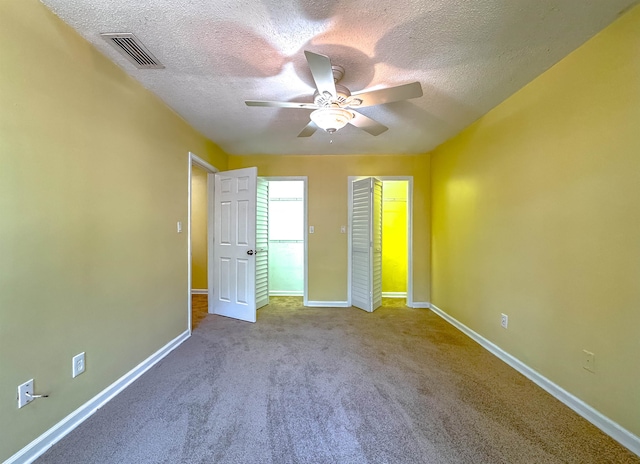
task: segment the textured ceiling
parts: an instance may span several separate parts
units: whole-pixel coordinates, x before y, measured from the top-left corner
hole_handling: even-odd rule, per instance
[[[230,154],[359,154],[427,152],[453,136],[604,28],[638,0],[293,0],[288,2],[277,0],[42,0],[49,8],[138,81],[160,97],[182,117]],[[318,130],[311,138],[296,137],[308,122],[310,110],[246,107],[244,100],[312,101],[313,81],[304,57],[304,49],[326,55],[347,70],[341,82],[353,92],[420,81],[424,97],[359,110],[390,129],[376,137],[349,125],[332,135]],[[160,70],[138,70],[98,35],[103,32],[133,32],[167,68]]]

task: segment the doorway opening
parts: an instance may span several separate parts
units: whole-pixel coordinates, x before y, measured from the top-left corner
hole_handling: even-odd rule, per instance
[[[412,283],[412,204],[413,178],[409,176],[379,176],[374,178],[362,177],[349,177],[349,218],[350,230],[348,244],[348,304],[356,306],[367,311],[373,311],[382,304],[396,307],[413,306]]]
[[[383,180],[382,209],[382,298],[407,298],[408,248],[407,215],[408,181]]]
[[[297,203],[298,207],[302,204],[302,219],[303,266],[302,270],[303,290],[303,305],[308,305],[307,262],[308,251],[306,231],[307,225],[307,176],[257,177],[257,167],[249,167],[210,174],[208,186],[210,203],[209,242],[209,262],[208,313],[256,323],[258,308],[269,304],[269,255],[277,262],[280,257],[277,253],[279,244],[274,244],[274,250],[269,254],[269,225],[283,227],[290,236],[280,237],[276,234],[274,240],[295,242],[299,243],[300,239],[298,222],[289,217],[269,218],[269,191],[271,182],[278,193],[278,181],[299,181],[295,194],[276,193],[273,198]],[[299,279],[299,266],[296,273],[286,273],[289,279],[294,278]],[[273,291],[299,292],[299,285],[294,290],[277,288]],[[272,274],[277,275],[281,272],[277,265]],[[302,201],[300,202],[300,182],[302,187]]]
[[[268,288],[270,297],[301,297],[303,306],[307,304],[307,245],[306,241],[307,205],[307,177],[263,177],[268,183],[268,232]]]
[[[189,287],[188,310],[188,328],[190,333],[206,315],[210,310],[211,295],[213,291],[213,278],[212,274],[213,252],[212,242],[213,232],[213,200],[214,174],[218,169],[189,152],[188,210],[188,279]]]

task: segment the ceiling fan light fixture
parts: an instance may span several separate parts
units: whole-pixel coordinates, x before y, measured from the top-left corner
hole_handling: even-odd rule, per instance
[[[355,114],[343,108],[322,108],[314,111],[310,114],[311,120],[320,128],[329,133],[333,133],[342,128],[352,120]]]

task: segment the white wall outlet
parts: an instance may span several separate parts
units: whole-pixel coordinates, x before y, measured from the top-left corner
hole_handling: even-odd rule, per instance
[[[588,371],[595,373],[595,357],[594,353],[591,352],[586,350],[583,350],[583,368]]]
[[[182,233],[182,223],[183,222],[179,221],[177,223],[177,233]]]
[[[18,386],[18,409],[23,407],[34,399],[32,395],[33,395],[34,390],[33,388],[34,380],[32,379]]]
[[[309,226],[309,232],[310,234],[314,234],[315,230],[314,226]]]
[[[74,378],[81,374],[85,371],[85,351],[72,358],[72,377]]]
[[[501,326],[506,329],[508,328],[508,315],[507,315],[503,313],[501,315]]]
[[[344,226],[341,226],[341,234],[346,234],[346,226],[342,225]]]

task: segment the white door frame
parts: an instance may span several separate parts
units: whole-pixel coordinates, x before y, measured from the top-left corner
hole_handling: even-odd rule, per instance
[[[382,181],[407,181],[407,257],[407,290],[406,305],[413,308],[413,248],[412,244],[413,230],[412,226],[413,222],[413,176],[384,176],[372,175],[370,176],[348,176],[348,227],[351,228],[352,217],[353,213],[352,209],[353,181],[370,177],[374,177]],[[352,303],[351,287],[352,257],[352,244],[351,233],[349,229],[348,234],[348,296],[347,303],[350,307]]]
[[[188,162],[188,217],[187,221],[188,239],[188,317],[187,321],[189,334],[191,334],[192,318],[192,241],[191,233],[192,201],[192,168],[195,166],[207,171],[207,259],[208,299],[208,311],[210,314],[211,310],[213,287],[213,261],[214,263],[213,248],[214,214],[214,204],[213,200],[214,190],[214,174],[219,170],[193,153],[189,151]]]
[[[268,181],[302,181],[304,186],[303,210],[304,232],[303,237],[304,253],[303,260],[304,278],[303,301],[303,306],[308,306],[308,236],[307,238],[308,230],[308,219],[307,215],[308,195],[308,176],[258,176]]]

